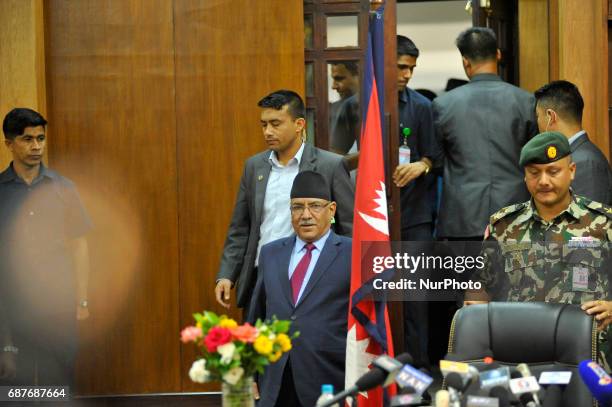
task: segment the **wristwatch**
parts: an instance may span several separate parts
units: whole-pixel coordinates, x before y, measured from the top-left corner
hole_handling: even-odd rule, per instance
[[[83,308],[88,308],[88,301],[86,300],[82,300],[79,304],[80,307]]]
[[[5,352],[11,353],[18,354],[19,350],[17,347],[10,345],[8,345],[3,347],[2,351]]]

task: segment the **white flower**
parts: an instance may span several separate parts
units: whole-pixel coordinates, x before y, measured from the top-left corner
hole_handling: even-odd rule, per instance
[[[205,359],[199,359],[194,362],[191,367],[189,371],[189,376],[192,381],[198,383],[202,383],[207,382],[210,376],[210,372],[206,368],[206,363]]]
[[[227,383],[231,385],[235,385],[242,377],[244,373],[244,369],[241,367],[235,367],[231,369],[230,369],[227,373],[223,375],[223,380]]]
[[[226,365],[230,363],[233,359],[234,354],[236,347],[233,342],[228,342],[228,343],[221,345],[217,347],[217,351],[221,356],[220,363]]]

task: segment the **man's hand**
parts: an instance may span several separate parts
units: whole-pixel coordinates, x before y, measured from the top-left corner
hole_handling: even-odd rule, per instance
[[[83,307],[79,305],[77,305],[76,314],[76,318],[78,321],[82,321],[88,319],[90,314],[89,315],[89,310],[87,307]]]
[[[252,391],[253,389],[253,397],[255,400],[259,400],[260,399],[260,395],[258,390],[258,386],[256,382],[253,382]]]
[[[466,306],[480,304],[486,304],[489,302],[487,301],[469,300],[465,300],[467,301],[464,301],[463,305]]]
[[[479,304],[487,304],[491,299],[487,292],[483,289],[477,290],[473,289],[471,290],[466,290],[465,293],[463,306],[467,306]]]
[[[596,301],[590,301],[582,304],[581,308],[589,315],[594,315],[595,319],[598,323],[598,330],[602,331],[609,325],[612,323],[612,301],[598,300]]]
[[[232,286],[232,282],[228,279],[220,279],[217,283],[215,289],[215,293],[216,301],[225,308],[228,309],[230,308],[230,293]]]
[[[16,365],[16,355],[11,352],[6,352],[0,351],[0,379],[15,379],[17,370]]]
[[[394,184],[398,187],[403,187],[411,181],[417,178],[423,174],[429,167],[426,163],[421,161],[413,163],[398,165],[396,168],[392,176]]]

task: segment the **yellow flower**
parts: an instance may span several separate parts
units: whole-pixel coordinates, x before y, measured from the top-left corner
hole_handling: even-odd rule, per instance
[[[256,338],[256,339],[253,345],[255,350],[260,354],[265,356],[270,354],[272,352],[273,348],[273,343],[267,336],[261,335]]]
[[[281,351],[277,351],[273,353],[268,357],[268,358],[270,362],[274,363],[275,362],[279,360],[282,355],[282,353]]]
[[[291,350],[292,346],[290,338],[285,334],[281,332],[276,338],[275,342],[280,345],[282,352],[287,352]]]
[[[221,319],[218,326],[223,328],[232,329],[237,327],[238,326],[237,322],[233,319],[229,318],[224,318],[226,319]]]

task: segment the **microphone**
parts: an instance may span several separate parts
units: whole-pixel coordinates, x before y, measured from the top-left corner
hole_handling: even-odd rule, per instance
[[[494,370],[499,368],[503,366],[501,365],[494,360],[492,351],[489,350],[484,352],[483,363],[484,361],[485,365],[482,369],[482,371],[490,370]]]
[[[373,368],[359,378],[353,386],[338,393],[324,403],[321,407],[329,407],[346,398],[355,395],[356,393],[366,391],[383,384],[387,385],[390,384],[389,377],[393,378],[404,364],[408,364],[414,360],[409,353],[403,353],[395,359],[391,358],[387,355],[383,355],[373,361]],[[399,369],[397,366],[399,363]]]
[[[507,366],[503,366],[496,369],[486,370],[481,372],[479,376],[481,388],[487,390],[491,388],[495,387],[499,385],[502,386],[507,387],[511,376],[510,374],[510,370]]]
[[[547,387],[546,396],[543,402],[543,407],[557,407],[561,406],[562,394],[562,390],[561,386],[557,385],[551,385]]]
[[[589,389],[591,393],[599,402],[603,406],[609,406],[612,401],[612,379],[602,367],[594,361],[589,360],[585,360],[579,363],[579,372],[583,381]]]
[[[463,379],[460,374],[455,372],[452,372],[447,375],[445,379],[446,379],[447,386],[452,388],[460,392],[464,390],[464,384]]]
[[[499,407],[510,407],[510,399],[508,390],[502,386],[496,386],[490,389],[489,396],[492,397],[497,398],[499,401]]]
[[[519,399],[524,406],[527,407],[536,407],[540,405],[535,401],[535,395],[531,393],[524,393],[519,396]]]
[[[450,407],[450,396],[448,391],[446,390],[440,390],[436,392],[435,397],[435,406],[438,407]]]
[[[403,366],[395,376],[395,381],[403,390],[409,389],[413,393],[422,396],[433,381],[433,378],[420,370],[418,370],[408,364]],[[431,397],[426,396],[427,400]]]
[[[448,393],[449,395],[449,406],[455,407],[460,405],[460,394],[464,387],[463,377],[457,372],[449,372],[445,378],[447,385],[449,389]]]
[[[545,397],[540,396],[543,401],[543,407],[557,407],[561,405],[562,395],[566,386],[570,383],[572,375],[572,371],[555,370],[553,371],[545,371],[540,374],[539,384],[546,387],[546,393]]]
[[[521,373],[523,377],[528,377],[533,376],[531,373],[529,368],[527,364],[523,363],[516,365],[516,369]],[[535,404],[539,406],[540,405],[540,401],[537,395],[537,391],[531,393],[533,397],[532,397]]]
[[[424,401],[420,395],[412,393],[413,394],[402,394],[394,396],[391,400],[391,407],[397,407],[418,406],[422,406]]]

